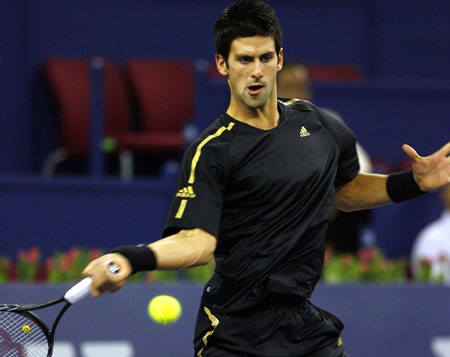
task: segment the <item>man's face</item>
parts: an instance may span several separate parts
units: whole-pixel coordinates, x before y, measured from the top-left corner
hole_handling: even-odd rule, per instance
[[[242,104],[251,109],[257,109],[263,107],[271,97],[276,98],[276,89],[275,85],[277,72],[282,68],[282,49],[277,56],[275,48],[275,43],[273,37],[267,37],[255,36],[253,37],[238,38],[232,41],[228,61],[228,67],[221,55],[216,55],[216,62],[220,73],[227,76],[228,83],[231,91],[231,103],[235,105],[241,106]]]

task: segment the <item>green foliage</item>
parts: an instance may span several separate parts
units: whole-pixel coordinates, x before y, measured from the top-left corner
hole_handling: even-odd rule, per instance
[[[185,273],[186,280],[194,282],[206,282],[210,279],[214,272],[215,266],[214,261],[213,261],[209,263],[209,264],[201,266],[194,267],[186,270]]]
[[[40,250],[34,246],[27,250],[22,250],[18,253],[16,263],[4,256],[0,256],[0,283],[10,281],[28,282],[39,281],[54,283],[72,282],[82,279],[82,271],[90,261],[104,254],[100,249],[86,249],[75,247],[66,252],[58,251],[42,263]],[[334,284],[352,282],[403,282],[407,281],[408,260],[406,258],[394,260],[388,260],[379,249],[372,247],[362,249],[356,254],[348,254],[334,255],[326,259],[321,277],[324,283]],[[150,272],[142,272],[129,277],[128,282],[164,282],[175,283],[179,281],[187,281],[197,283],[206,283],[214,273],[215,265],[212,261],[210,264],[191,268],[184,271],[176,271],[158,270]],[[431,263],[427,261],[422,261],[420,270],[415,279],[421,282],[444,283],[444,276],[433,276],[431,270]]]
[[[324,267],[322,275],[322,280],[326,283],[333,284],[347,282],[403,282],[407,280],[407,272],[408,262],[407,258],[395,260],[387,260],[381,251],[374,247],[362,249],[356,254],[345,254],[335,255],[328,259]]]
[[[32,247],[28,251],[22,250],[18,253],[17,262],[14,264],[9,258],[0,256],[0,283],[10,281],[28,282],[37,281],[44,281],[50,283],[56,283],[73,282],[81,279],[83,269],[87,266],[89,262],[99,257],[105,253],[99,249],[85,249],[77,247],[73,247],[68,251],[55,251],[52,256],[47,258],[43,264],[41,261],[41,254],[38,248]],[[141,272],[133,275],[128,278],[128,282],[177,282],[181,280],[185,280],[193,282],[206,282],[212,276],[214,269],[214,262],[204,266],[200,266],[188,269],[182,272],[167,270],[158,270],[150,272]]]
[[[0,283],[6,282],[8,279],[9,275],[9,271],[11,263],[10,259],[8,257],[0,256]]]
[[[447,260],[446,256],[442,256],[437,262],[433,262],[425,258],[420,260],[418,270],[416,273],[416,281],[427,283],[427,282],[434,283],[445,283],[445,272],[448,272],[450,267],[449,263]],[[433,272],[433,264],[435,265],[436,271]]]
[[[23,250],[19,251],[18,256],[17,267],[16,271],[17,273],[17,277],[20,281],[29,282],[33,281],[41,265],[41,255],[39,249],[36,247],[32,247],[27,251]]]
[[[146,273],[147,277],[147,281],[154,282],[176,282],[179,280],[178,275],[178,271],[170,270],[157,270]]]
[[[51,283],[56,283],[70,281],[80,280],[82,271],[92,259],[99,257],[103,253],[99,250],[89,250],[77,248],[73,248],[66,252],[57,252],[50,258],[46,260],[47,281]]]

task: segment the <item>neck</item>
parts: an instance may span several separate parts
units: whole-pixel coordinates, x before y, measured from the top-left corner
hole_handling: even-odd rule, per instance
[[[242,103],[243,102],[236,103],[236,101],[231,98],[230,104],[226,112],[230,116],[237,120],[257,128],[264,130],[268,130],[272,129],[278,125],[279,121],[279,114],[277,108],[277,102],[276,97],[269,99],[264,105],[263,107],[257,108],[251,108]]]

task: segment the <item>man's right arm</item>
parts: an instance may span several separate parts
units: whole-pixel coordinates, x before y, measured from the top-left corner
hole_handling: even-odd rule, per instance
[[[184,229],[175,234],[151,243],[146,246],[152,250],[155,256],[157,269],[178,270],[209,263],[213,257],[217,242],[216,237],[207,232],[202,229],[196,228],[192,229]],[[111,253],[102,256],[94,260],[84,269],[83,274],[92,277],[91,292],[93,296],[98,296],[105,292],[113,292],[119,289],[125,284],[126,280],[132,273],[132,268],[128,259],[121,254],[117,253]],[[108,272],[107,265],[111,261],[118,265],[119,271],[117,275],[113,275]]]
[[[200,228],[193,229],[184,229],[173,235],[147,245],[155,253],[157,264],[157,269],[179,270],[200,265],[204,265],[210,262],[213,257],[214,251],[218,240],[214,236]]]

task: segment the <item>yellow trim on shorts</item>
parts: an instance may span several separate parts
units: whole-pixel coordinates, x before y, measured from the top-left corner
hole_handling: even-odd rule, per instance
[[[207,344],[207,340],[209,336],[213,334],[215,330],[219,323],[219,321],[216,316],[213,315],[210,310],[206,307],[204,307],[204,310],[211,322],[211,327],[212,325],[213,329],[212,331],[208,331],[203,337],[202,340],[204,344],[204,347],[197,353],[197,357],[201,357],[203,349],[205,348]]]

